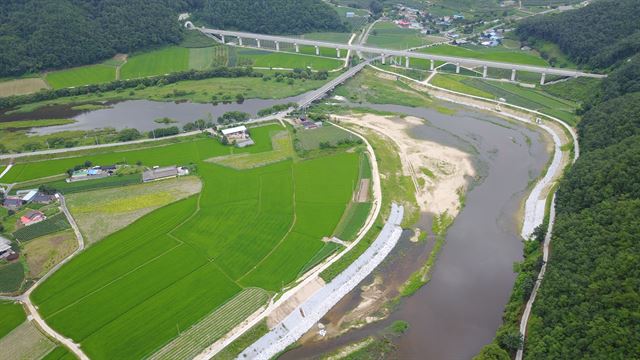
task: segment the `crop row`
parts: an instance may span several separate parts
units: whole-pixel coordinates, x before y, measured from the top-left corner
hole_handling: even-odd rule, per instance
[[[43,221],[17,230],[13,234],[16,239],[22,241],[27,241],[42,236],[63,230],[70,228],[70,225],[67,220],[65,215],[63,213],[59,213]]]

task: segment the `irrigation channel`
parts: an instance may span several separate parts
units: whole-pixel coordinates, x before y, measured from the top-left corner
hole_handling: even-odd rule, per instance
[[[320,336],[315,328],[302,338],[301,346],[284,354],[280,359],[297,359],[314,358],[379,333],[396,320],[403,320],[409,322],[409,329],[405,334],[393,340],[398,349],[397,357],[403,359],[470,359],[486,344],[491,341],[499,325],[515,279],[513,263],[522,259],[522,241],[519,235],[522,222],[522,204],[531,184],[542,172],[550,158],[550,138],[541,131],[458,105],[446,105],[458,111],[453,115],[445,115],[431,109],[386,105],[365,104],[361,105],[378,110],[407,114],[428,120],[424,124],[412,127],[409,131],[412,137],[422,139],[457,148],[472,155],[477,176],[468,180],[470,189],[466,197],[466,204],[447,233],[445,244],[432,271],[431,280],[413,295],[402,299],[386,318],[336,336],[345,319],[345,315],[357,308],[364,298],[362,287],[357,288],[340,301],[320,322],[330,331],[326,337]],[[414,243],[410,241],[413,231],[406,230],[395,249],[380,267],[362,283],[377,288],[376,296],[390,299],[396,296],[398,287],[425,262],[433,246],[433,240]],[[431,229],[432,214],[423,213],[418,226],[423,229]]]

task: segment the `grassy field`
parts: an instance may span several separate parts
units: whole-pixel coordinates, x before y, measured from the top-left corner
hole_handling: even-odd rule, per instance
[[[219,44],[218,46],[214,46],[189,49],[189,61],[188,65],[189,69],[204,70],[218,66],[226,66],[228,62],[228,48]]]
[[[173,72],[189,70],[189,49],[173,46],[157,50],[134,55],[129,58],[126,64],[121,67],[121,78],[124,79],[161,75]]]
[[[367,41],[367,45],[377,47],[391,49],[404,49],[416,47],[431,43],[418,31],[420,30],[401,28],[391,22],[378,22],[371,31]]]
[[[76,360],[77,358],[63,346],[58,346],[55,348],[45,356],[40,360]]]
[[[372,204],[368,202],[363,203],[352,203],[345,214],[343,219],[337,228],[336,227],[335,235],[342,240],[347,241],[355,240],[357,233],[362,227],[371,209]]]
[[[3,320],[0,323],[0,338],[4,337],[4,336],[10,332],[26,320],[26,316],[23,307],[18,303],[8,302],[0,302],[0,318]]]
[[[18,95],[27,94],[35,92],[39,90],[48,88],[47,83],[43,79],[39,78],[23,78],[21,79],[17,79],[4,81],[0,81],[0,97],[4,97],[14,95]]]
[[[196,176],[188,177],[141,184],[114,189],[105,189],[73,194],[65,197],[67,204],[87,243],[92,244],[125,227],[141,217],[163,206],[197,193],[201,190],[201,182]]]
[[[217,78],[189,81],[183,81],[160,87],[148,87],[144,89],[125,92],[113,91],[72,97],[68,97],[28,104],[20,107],[16,112],[28,112],[49,105],[59,105],[122,100],[145,99],[159,101],[190,101],[200,103],[211,103],[214,95],[219,100],[228,95],[233,99],[239,93],[243,94],[246,99],[256,98],[267,99],[278,99],[297,95],[320,87],[327,81],[321,80],[296,80],[293,85],[285,82],[278,82],[273,79],[269,81],[264,81],[260,78],[250,77],[243,77],[239,78]],[[339,62],[338,60],[310,57],[299,55],[301,57]],[[267,75],[272,74],[272,71],[264,70]]]
[[[538,89],[526,88],[513,83],[493,81],[452,75],[442,75],[438,74],[435,79],[434,85],[440,86],[449,89],[496,100],[502,98],[511,104],[524,107],[542,112],[542,113],[557,117],[574,126],[578,119],[575,113],[575,109],[579,106],[575,102],[559,98]]]
[[[418,51],[424,53],[460,57],[465,57],[500,62],[506,62],[520,64],[542,66],[549,66],[547,62],[534,52],[528,52],[517,50],[510,50],[505,48],[499,47],[494,48],[481,46],[455,46],[445,44],[424,48]]]
[[[293,147],[291,137],[288,131],[284,130],[273,133],[271,138],[273,150],[271,151],[254,154],[245,153],[225,155],[207,159],[206,161],[239,170],[249,169],[263,166],[293,158]]]
[[[287,160],[261,167],[240,171],[204,161],[209,158],[235,152],[258,153],[271,150],[270,134],[281,127],[271,125],[250,130],[257,145],[243,149],[226,147],[211,139],[189,142],[187,147],[179,150],[184,144],[169,145],[166,153],[157,157],[164,162],[183,156],[197,163],[198,174],[204,185],[201,194],[178,201],[154,211],[92,246],[58,271],[34,292],[33,299],[50,325],[78,342],[92,359],[130,359],[148,356],[201,320],[245,289],[257,287],[273,292],[294,280],[298,273],[323,247],[322,237],[332,234],[352,196],[358,175],[359,156],[355,153],[344,153],[303,161]]]
[[[79,67],[47,73],[45,78],[51,87],[55,89],[82,86],[92,84],[99,84],[114,81],[116,77],[116,67],[102,64]]]
[[[336,59],[332,59],[320,57],[301,55],[293,53],[267,51],[255,49],[233,48],[229,51],[235,51],[237,55],[239,65],[250,65],[255,67],[274,68],[305,68],[309,67],[314,70],[332,70],[342,67],[342,62]],[[335,50],[332,50],[333,56],[335,56]]]
[[[344,85],[339,87],[335,90],[335,94],[345,97],[351,101],[359,103],[366,102],[378,104],[395,104],[416,107],[425,106],[433,101],[427,95],[417,92],[401,81],[393,79],[385,75],[381,75],[373,70],[365,69],[361,73],[347,81]]]
[[[14,330],[5,336],[0,338],[0,348],[2,351],[2,360],[8,360],[41,359],[55,348],[55,344],[41,333],[31,321],[25,321],[14,329]]]
[[[77,248],[77,243],[75,235],[72,230],[67,230],[43,236],[32,240],[25,244],[23,250],[23,254],[26,259],[28,271],[27,277],[31,278],[39,278],[61,261],[72,253]]]
[[[329,123],[325,123],[321,128],[306,130],[298,130],[295,135],[297,147],[303,150],[314,150],[319,148],[320,143],[327,142],[335,146],[339,141],[346,140],[355,140],[359,139],[358,137],[334,126]]]
[[[0,122],[0,130],[7,130],[30,129],[36,127],[42,127],[62,125],[74,123],[76,120],[68,119],[42,119],[40,120],[24,120],[5,122]]]

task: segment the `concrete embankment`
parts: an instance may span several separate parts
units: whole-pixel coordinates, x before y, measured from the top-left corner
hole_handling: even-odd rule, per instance
[[[352,290],[382,262],[395,246],[400,237],[402,230],[399,225],[402,221],[404,211],[403,207],[394,203],[389,217],[384,227],[374,242],[360,257],[338,276],[315,293],[307,300],[296,308],[281,322],[269,332],[240,354],[238,359],[269,359],[277,354],[296,341],[305,333],[311,329],[335,304]]]

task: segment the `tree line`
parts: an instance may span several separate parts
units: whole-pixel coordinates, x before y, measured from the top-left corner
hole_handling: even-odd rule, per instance
[[[311,32],[334,31],[340,32],[349,30],[333,8],[321,0],[236,0],[203,0],[196,3],[193,15],[196,20],[200,20],[213,27],[271,34],[299,34]]]
[[[536,47],[538,40],[550,41],[555,44],[576,63],[594,69],[605,69],[624,61],[640,50],[640,7],[637,0],[602,0],[593,3],[581,9],[557,14],[533,17],[524,20],[516,27],[516,33],[521,40]]]
[[[189,6],[181,1],[161,0],[148,1],[142,0],[5,0],[0,2],[0,72],[0,76],[14,76],[50,69],[64,68],[95,63],[111,57],[118,53],[128,53],[149,47],[179,42],[183,37],[177,17],[178,10]]]

